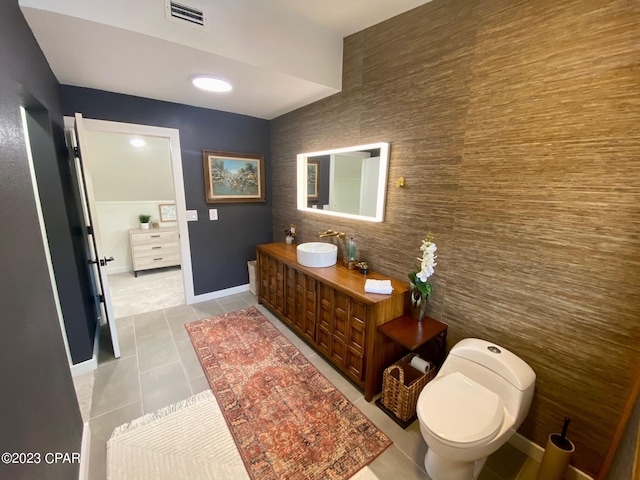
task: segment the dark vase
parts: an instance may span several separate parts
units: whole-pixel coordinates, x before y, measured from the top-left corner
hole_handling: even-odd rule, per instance
[[[412,307],[417,313],[417,319],[419,322],[427,317],[427,310],[429,297],[427,295],[423,295],[418,289],[414,287],[411,292]]]

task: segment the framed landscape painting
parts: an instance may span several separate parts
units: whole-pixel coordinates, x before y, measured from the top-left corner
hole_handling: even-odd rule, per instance
[[[203,150],[203,157],[206,203],[227,203],[260,202],[265,202],[265,177],[263,156],[228,152]]]

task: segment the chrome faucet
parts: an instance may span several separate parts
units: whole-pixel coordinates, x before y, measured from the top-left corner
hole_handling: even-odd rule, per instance
[[[341,232],[334,231],[330,229],[322,233],[321,231],[319,234],[319,238],[332,237],[343,238],[345,235],[345,233]]]

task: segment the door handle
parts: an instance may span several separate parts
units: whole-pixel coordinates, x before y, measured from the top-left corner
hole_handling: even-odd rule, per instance
[[[114,261],[114,258],[112,257],[105,257],[102,259],[100,259],[100,264],[103,268],[109,262]]]

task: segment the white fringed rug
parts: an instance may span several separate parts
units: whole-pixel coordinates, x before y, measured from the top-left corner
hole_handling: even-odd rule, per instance
[[[212,391],[208,390],[183,401],[152,414],[148,414],[129,423],[116,428],[107,444],[107,480],[249,480],[249,476]],[[366,466],[350,479],[353,480],[377,480],[377,477]]]

